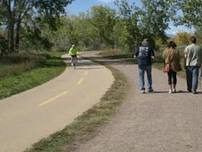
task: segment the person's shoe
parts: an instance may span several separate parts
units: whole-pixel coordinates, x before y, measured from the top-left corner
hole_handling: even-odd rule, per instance
[[[196,91],[192,91],[193,94],[197,94],[197,92]]]
[[[151,93],[155,91],[152,89],[148,89],[148,93]]]
[[[175,88],[173,91],[173,93],[176,93],[177,92]]]
[[[170,95],[172,92],[172,90],[170,88],[168,92]]]
[[[189,89],[187,89],[188,92],[193,92]]]
[[[145,90],[143,90],[139,91],[143,94],[145,94]]]

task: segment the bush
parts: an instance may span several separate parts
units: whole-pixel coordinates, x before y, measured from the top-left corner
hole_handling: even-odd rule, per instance
[[[2,78],[6,76],[19,74],[25,71],[27,71],[37,67],[45,63],[47,58],[48,57],[40,55],[32,54],[28,54],[22,53],[24,54],[14,54],[1,57],[0,58],[0,78]]]
[[[8,51],[7,43],[8,43],[6,39],[1,35],[0,36],[0,56],[1,56],[6,53],[7,49]]]

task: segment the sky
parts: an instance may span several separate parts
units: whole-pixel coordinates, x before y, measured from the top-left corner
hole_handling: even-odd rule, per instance
[[[113,8],[114,6],[115,8],[114,3],[113,1],[115,0],[74,0],[71,5],[68,5],[67,9],[68,13],[75,15],[75,14],[79,14],[79,12],[84,12],[90,9],[92,6],[96,5],[100,5],[100,4],[109,6]],[[141,5],[140,0],[129,0],[130,4],[131,3],[135,2],[139,7]]]
[[[67,9],[67,13],[71,15],[78,15],[79,13],[88,11],[92,6],[97,5],[101,5],[99,4],[106,5],[113,8],[114,6],[115,8],[113,1],[114,0],[76,0],[71,3],[73,4],[68,5],[66,11]],[[169,29],[165,32],[170,35],[174,35],[178,32],[191,32],[189,31],[193,32],[195,30],[186,27],[184,26],[177,26],[177,27],[172,23],[169,24]],[[129,3],[133,3],[134,2],[139,6],[141,6],[141,4],[140,0],[129,0]]]

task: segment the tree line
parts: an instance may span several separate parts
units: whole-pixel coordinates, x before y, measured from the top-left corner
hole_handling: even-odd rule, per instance
[[[170,21],[174,21],[175,25],[180,25],[193,26],[196,30],[196,34],[200,39],[202,31],[202,3],[198,0],[193,1],[191,0],[142,0],[142,6],[139,6],[135,3],[129,3],[128,0],[115,0],[115,9],[104,5],[93,6],[88,12],[81,13],[76,16],[68,16],[65,11],[67,5],[73,2],[73,0],[0,0],[0,50],[1,54],[7,54],[20,51],[18,50],[41,49],[45,49],[66,50],[73,43],[83,49],[121,48],[125,50],[133,50],[134,47],[140,44],[141,40],[145,37],[149,38],[153,46],[157,48],[164,44],[168,38],[165,32],[169,27]]]
[[[44,44],[46,39],[44,39],[40,37],[40,33],[44,26],[48,25],[50,27],[54,29],[58,28],[57,27],[59,17],[65,12],[65,6],[66,6],[72,2],[72,0],[16,0],[1,0],[0,3],[0,20],[1,34],[0,38],[1,48],[1,54],[12,53],[18,51],[20,46],[20,42],[23,42],[23,37],[26,37],[28,41],[30,38],[30,43],[35,38],[43,42]]]

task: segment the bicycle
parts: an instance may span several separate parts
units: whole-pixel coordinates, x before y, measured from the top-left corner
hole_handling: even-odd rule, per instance
[[[75,70],[78,62],[78,60],[76,55],[72,55],[71,58],[71,66],[74,67]]]

